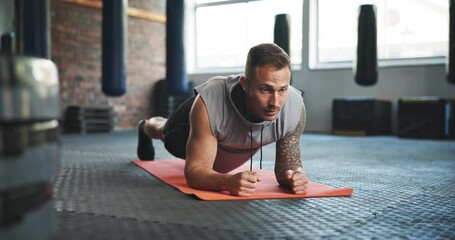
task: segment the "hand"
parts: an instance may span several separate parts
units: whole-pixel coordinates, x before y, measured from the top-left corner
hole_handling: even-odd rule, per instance
[[[290,170],[286,170],[284,175],[285,179],[288,183],[288,184],[292,191],[296,194],[305,194],[307,190],[307,186],[308,180],[304,173],[299,171]]]
[[[259,174],[256,172],[246,171],[244,172],[240,172],[234,175],[232,175],[228,178],[227,189],[230,193],[231,195],[240,196],[250,196],[254,193],[256,186],[256,182],[259,182],[260,180]]]

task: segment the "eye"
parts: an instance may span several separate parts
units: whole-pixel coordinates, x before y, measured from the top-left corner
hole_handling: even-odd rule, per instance
[[[281,93],[285,93],[287,90],[287,88],[282,88],[278,91]]]
[[[264,93],[268,93],[272,91],[270,89],[266,87],[262,87],[261,89],[260,87],[260,91]]]

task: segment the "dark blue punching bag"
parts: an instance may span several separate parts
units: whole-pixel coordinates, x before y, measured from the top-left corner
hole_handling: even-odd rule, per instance
[[[450,3],[449,10],[449,50],[447,60],[447,81],[450,83],[455,84],[455,4],[454,0],[450,0],[449,5]]]
[[[50,25],[49,0],[16,0],[15,5],[17,42],[18,52],[20,54],[42,58],[50,59],[50,51],[51,47],[50,34]]]
[[[185,66],[184,43],[184,0],[168,0],[166,8],[167,19],[166,26],[166,78],[168,94],[171,95],[184,95],[188,93],[189,89],[188,78]]]
[[[367,86],[373,85],[377,82],[378,78],[377,63],[377,33],[376,22],[375,5],[361,5],[360,8],[358,20],[358,31],[357,54],[355,69],[355,82],[360,85]]]
[[[127,69],[126,65],[127,49],[127,0],[103,0],[102,35],[102,90],[106,95],[113,96],[122,96],[126,91],[126,87]]]

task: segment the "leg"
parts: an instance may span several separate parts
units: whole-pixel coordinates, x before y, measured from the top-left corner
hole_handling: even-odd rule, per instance
[[[152,141],[151,136],[153,131],[155,135],[155,131],[156,127],[154,126],[150,126],[153,124],[150,124],[150,120],[141,120],[138,125],[138,139],[137,154],[140,160],[154,160],[155,156],[155,152]]]
[[[163,132],[167,119],[162,117],[153,117],[147,120],[140,120],[138,127],[138,141],[137,154],[140,160],[154,160],[155,156],[155,151],[153,145],[152,139],[159,139],[164,140],[164,136]]]
[[[149,119],[140,121],[138,127],[138,142],[137,153],[140,160],[154,160],[155,154],[152,139],[159,139],[163,141],[166,149],[175,156],[184,159],[186,154],[186,143],[189,132],[189,112],[195,97],[191,97],[184,102],[168,119],[161,117],[153,117]]]
[[[153,117],[147,120],[145,120],[144,127],[144,133],[148,136],[153,139],[159,139],[163,141],[164,141],[164,133],[163,133],[165,125],[168,119],[158,116],[157,117]]]
[[[194,96],[184,101],[171,116],[164,126],[164,145],[168,152],[177,157],[182,159],[186,159],[186,145],[189,133],[189,113],[195,98]]]

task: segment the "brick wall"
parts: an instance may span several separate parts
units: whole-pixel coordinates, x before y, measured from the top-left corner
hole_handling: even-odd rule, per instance
[[[120,97],[109,97],[104,95],[101,90],[101,26],[102,14],[101,10],[66,3],[60,0],[51,0],[51,9],[52,60],[56,63],[59,70],[59,76],[61,88],[62,116],[67,105],[98,106],[112,106],[115,111],[115,121],[116,127],[126,128],[135,126],[140,118],[150,117],[152,112],[151,93],[154,82],[165,77],[165,24],[128,16],[128,27],[127,90],[126,94]],[[165,16],[165,0],[129,0],[129,6]]]

